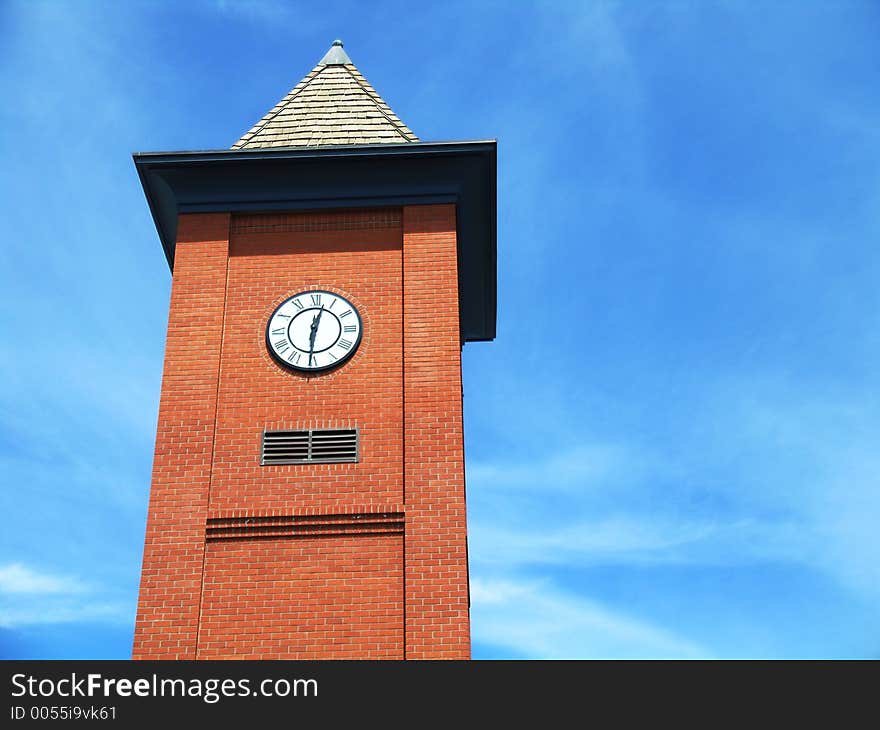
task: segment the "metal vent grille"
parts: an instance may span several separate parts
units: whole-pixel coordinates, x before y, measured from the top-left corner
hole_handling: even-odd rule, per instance
[[[261,465],[280,464],[358,462],[358,429],[320,429],[285,431],[263,431]]]

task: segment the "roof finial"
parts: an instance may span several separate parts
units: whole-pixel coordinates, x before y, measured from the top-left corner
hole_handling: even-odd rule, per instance
[[[332,46],[321,60],[318,65],[341,65],[352,64],[351,60],[343,49],[343,42],[338,39],[333,41]]]

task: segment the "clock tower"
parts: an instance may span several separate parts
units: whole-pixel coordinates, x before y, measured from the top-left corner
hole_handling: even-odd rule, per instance
[[[164,369],[133,653],[136,659],[461,659],[470,657],[468,570],[462,416],[461,347],[468,341],[492,340],[495,334],[496,142],[421,142],[365,80],[337,40],[316,67],[227,151],[134,154],[135,164],[173,276]]]

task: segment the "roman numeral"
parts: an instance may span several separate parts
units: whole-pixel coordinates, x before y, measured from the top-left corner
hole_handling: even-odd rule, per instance
[[[338,300],[335,298],[334,298],[332,303],[329,305],[328,309],[332,309],[335,304]]]
[[[338,346],[346,350],[350,349],[353,343],[345,339],[340,339],[337,343]]]
[[[353,310],[349,309],[339,315],[340,319],[345,317],[351,314]]]
[[[287,314],[279,313],[275,315],[276,317],[283,318],[291,319],[292,316]]]
[[[304,306],[299,300],[293,300],[293,301],[294,306],[299,310],[303,310]]]
[[[279,354],[283,354],[286,350],[290,348],[290,345],[285,338],[274,343],[274,347]]]
[[[294,364],[298,364],[301,358],[301,352],[295,351],[287,358],[289,362]]]
[[[327,352],[331,359],[332,357],[332,362],[336,362],[338,359],[336,356],[331,353],[333,352]]]
[[[343,331],[348,332],[355,332],[357,328],[356,325],[345,325],[343,329]]]
[[[321,294],[311,294],[310,296],[313,305],[320,305],[321,303]]]
[[[285,332],[286,328],[282,327],[271,330],[271,334],[276,335],[281,335],[285,334]]]

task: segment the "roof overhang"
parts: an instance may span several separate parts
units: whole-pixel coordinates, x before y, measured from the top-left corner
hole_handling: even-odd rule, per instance
[[[250,212],[456,203],[457,209],[458,273],[461,330],[463,341],[494,340],[496,329],[496,146],[495,140],[458,142],[352,145],[317,148],[282,148],[193,152],[137,153],[132,155],[169,264],[173,270],[178,214],[201,212]]]

